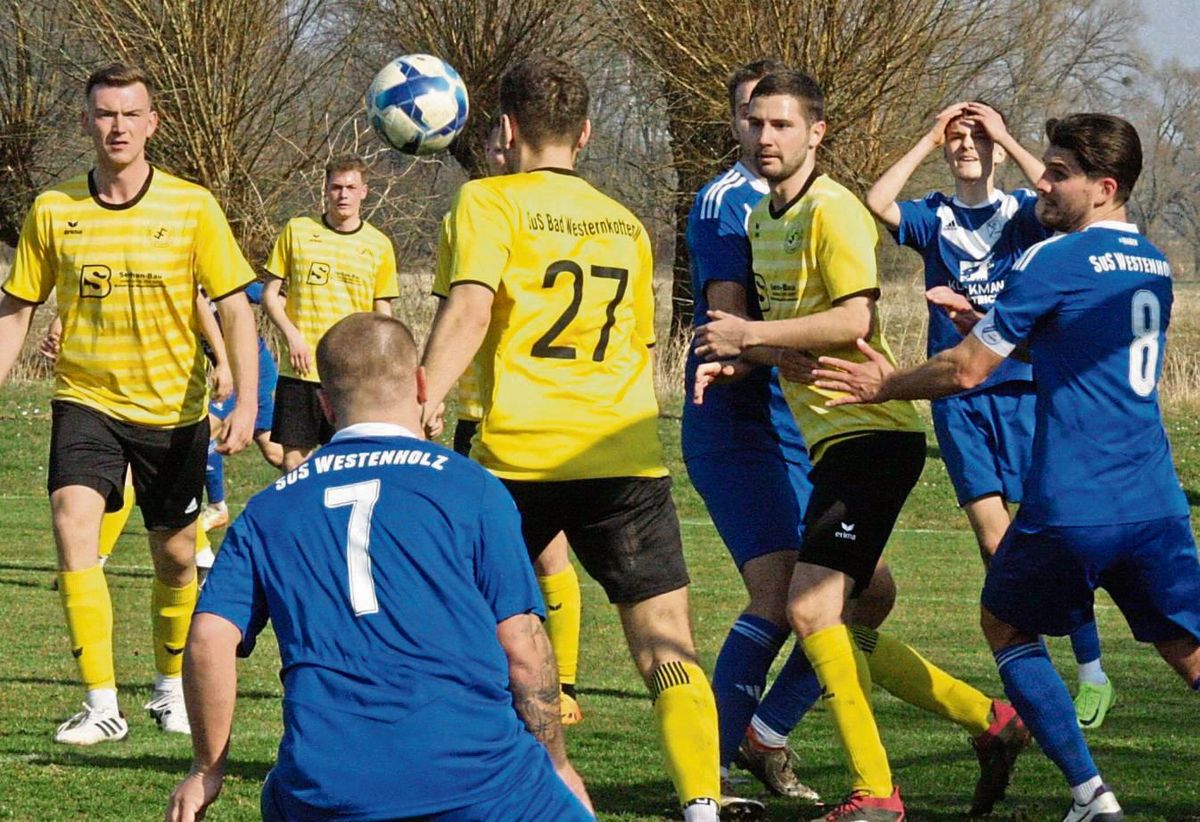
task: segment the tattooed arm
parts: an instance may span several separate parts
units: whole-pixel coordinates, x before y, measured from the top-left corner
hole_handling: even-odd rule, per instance
[[[513,695],[514,707],[528,729],[545,747],[557,772],[564,782],[590,811],[592,806],[582,781],[567,758],[560,717],[560,692],[558,672],[551,645],[538,616],[534,614],[518,614],[497,624],[497,637],[508,658],[509,666],[509,688]]]

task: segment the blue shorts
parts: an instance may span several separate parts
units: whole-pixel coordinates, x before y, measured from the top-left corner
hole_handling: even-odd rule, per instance
[[[415,822],[491,822],[495,820],[521,820],[525,822],[594,822],[595,818],[570,791],[555,772],[547,755],[543,753],[540,765],[497,797],[478,801],[469,805],[423,815],[401,818]],[[334,813],[324,814],[306,806],[296,806],[278,786],[269,773],[261,791],[260,809],[263,822],[292,822],[296,820],[338,819],[342,817]]]
[[[777,451],[764,449],[706,453],[685,461],[688,475],[707,508],[719,534],[730,552],[739,570],[751,559],[782,550],[799,551],[804,531],[804,514],[813,489],[808,477],[812,465],[787,460]]]
[[[1129,524],[1092,526],[1041,526],[1022,523],[1018,514],[989,564],[981,604],[1002,621],[1030,635],[1066,635],[1093,619],[1093,591],[1099,586],[1107,590],[1124,615],[1136,639],[1149,643],[1192,637],[1200,641],[1200,560],[1187,515]]]
[[[259,337],[258,344],[258,404],[254,431],[255,435],[271,429],[274,412],[274,394],[279,372],[274,360],[263,340]],[[210,400],[209,412],[218,419],[223,420],[231,413],[236,404],[236,391],[223,401]]]
[[[932,404],[932,415],[937,442],[960,506],[985,496],[999,494],[1009,502],[1019,502],[1022,497],[1022,484],[1030,466],[1034,428],[1035,391],[1031,382],[1009,382],[981,392],[935,400]]]

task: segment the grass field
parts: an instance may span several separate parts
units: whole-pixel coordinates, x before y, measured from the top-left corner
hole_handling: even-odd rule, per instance
[[[0,819],[126,819],[159,818],[166,796],[190,763],[187,739],[162,735],[139,707],[149,696],[154,664],[149,642],[149,562],[138,515],[133,517],[107,570],[116,613],[116,666],[132,734],[127,742],[79,750],[52,743],[54,726],[77,709],[81,696],[65,636],[58,595],[52,591],[53,549],[44,484],[49,422],[49,386],[40,382],[11,384],[0,390],[0,610]],[[1200,791],[1190,742],[1198,724],[1196,700],[1149,650],[1134,643],[1117,611],[1102,596],[1098,610],[1107,668],[1117,684],[1120,702],[1103,728],[1089,737],[1101,769],[1117,791],[1131,820],[1200,819]],[[977,627],[977,596],[982,573],[965,519],[956,509],[935,448],[887,552],[900,586],[900,600],[887,628],[938,662],[991,694],[1001,687]],[[568,731],[569,750],[604,820],[675,819],[674,801],[662,768],[647,697],[626,654],[615,615],[596,585],[585,579],[584,642],[579,676],[585,723]],[[882,733],[913,821],[959,819],[965,814],[977,766],[963,732],[877,691],[874,697]],[[280,730],[280,688],[274,642],[266,635],[254,656],[240,665],[240,697],[225,792],[209,818],[220,820],[256,819],[258,787],[271,765]],[[678,460],[678,420],[664,414],[662,432],[673,472],[690,568],[696,636],[704,663],[709,669],[729,624],[743,603],[740,582]],[[1020,761],[1008,801],[993,817],[1011,821],[1061,819],[1065,794],[1058,772],[1034,749]],[[847,783],[829,718],[817,710],[792,734],[806,780],[833,799]],[[1200,497],[1200,422],[1179,415],[1169,422],[1185,485],[1194,501]],[[229,459],[227,470],[231,501],[243,500],[272,476],[255,452]],[[803,805],[790,800],[767,799],[771,819],[807,819]],[[1073,665],[1066,641],[1055,641],[1054,657],[1073,682]]]

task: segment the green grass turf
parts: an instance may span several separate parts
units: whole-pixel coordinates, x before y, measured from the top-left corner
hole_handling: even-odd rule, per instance
[[[116,616],[116,666],[131,730],[129,741],[79,750],[52,743],[53,727],[76,710],[81,695],[68,649],[57,594],[50,589],[54,565],[44,481],[49,425],[48,386],[24,384],[0,388],[0,610],[0,819],[148,819],[159,817],[169,791],[189,765],[189,741],[160,734],[139,706],[148,698],[153,674],[148,615],[150,570],[140,518],[134,514],[108,567]],[[1111,602],[1102,594],[1097,605],[1107,668],[1118,686],[1119,702],[1103,729],[1088,736],[1098,762],[1133,820],[1180,820],[1196,813],[1200,798],[1191,746],[1198,704],[1148,648],[1137,646]],[[977,626],[977,593],[983,575],[965,519],[957,509],[933,448],[930,460],[887,551],[900,587],[899,603],[887,627],[931,658],[992,695],[1001,688]],[[651,707],[626,652],[615,615],[596,585],[584,578],[584,635],[579,684],[585,722],[568,730],[568,747],[604,821],[677,818],[653,728]],[[963,818],[977,769],[963,732],[877,691],[874,699],[883,737],[913,821]],[[738,578],[679,462],[677,418],[667,415],[661,428],[672,471],[691,573],[695,631],[703,662],[710,670],[722,638],[745,599]],[[271,765],[280,730],[277,655],[269,630],[254,656],[240,665],[240,694],[226,788],[209,819],[256,819],[258,787]],[[1004,820],[1061,819],[1066,794],[1056,769],[1035,749],[1021,759],[1010,796],[993,817]],[[804,765],[802,777],[832,799],[846,787],[845,771],[829,718],[818,709],[791,737]],[[1200,421],[1179,417],[1169,423],[1184,484],[1193,500],[1200,498]],[[273,475],[253,449],[226,461],[229,496],[235,508]],[[808,818],[800,802],[768,798],[771,820]],[[1053,642],[1054,658],[1073,683],[1070,646],[1061,639]]]

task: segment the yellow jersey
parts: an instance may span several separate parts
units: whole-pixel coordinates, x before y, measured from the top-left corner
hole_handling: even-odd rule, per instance
[[[56,290],[59,316],[63,325],[61,350],[57,360],[55,398],[79,403],[121,421],[162,429],[196,423],[208,413],[206,367],[195,316],[197,285],[216,300],[252,283],[255,275],[237,245],[219,204],[205,188],[152,168],[143,188],[130,202],[116,206],[99,200],[90,174],[69,180],[40,193],[25,219],[5,291],[15,297],[41,304]]]
[[[450,285],[478,283],[495,292],[490,325],[478,356],[484,414],[470,455],[502,478],[541,481],[618,477],[658,477],[666,475],[656,428],[658,409],[653,387],[650,347],[654,344],[653,264],[650,243],[644,227],[631,212],[571,172],[545,169],[466,182],[458,192],[450,215]]]
[[[458,420],[479,422],[482,418],[483,410],[479,389],[479,358],[475,358],[456,383],[457,412]],[[434,296],[444,299],[449,296],[451,259],[450,236],[450,214],[446,213],[440,225],[437,262],[434,282],[431,290]]]
[[[879,295],[879,282],[875,252],[878,236],[873,218],[853,193],[827,176],[815,174],[807,188],[779,214],[772,210],[769,196],[761,201],[750,214],[749,227],[755,283],[764,320],[781,320],[807,316],[831,309],[836,301],[857,294]],[[877,405],[825,406],[826,401],[841,394],[802,383],[782,381],[784,392],[815,460],[819,459],[824,444],[860,432],[881,430],[922,431],[923,427],[911,401],[892,401]],[[882,322],[877,321],[868,342],[894,365],[896,361],[883,335]],[[855,346],[814,352],[852,361],[866,360]]]
[[[304,217],[291,218],[277,239],[266,265],[269,274],[284,281],[283,289],[286,293],[285,313],[315,354],[317,344],[330,327],[350,313],[373,311],[375,300],[393,299],[399,295],[395,254],[390,239],[364,220],[354,231],[341,232],[329,227],[322,218]],[[280,375],[319,383],[314,357],[312,370],[304,377],[294,371],[288,355],[280,356]]]

